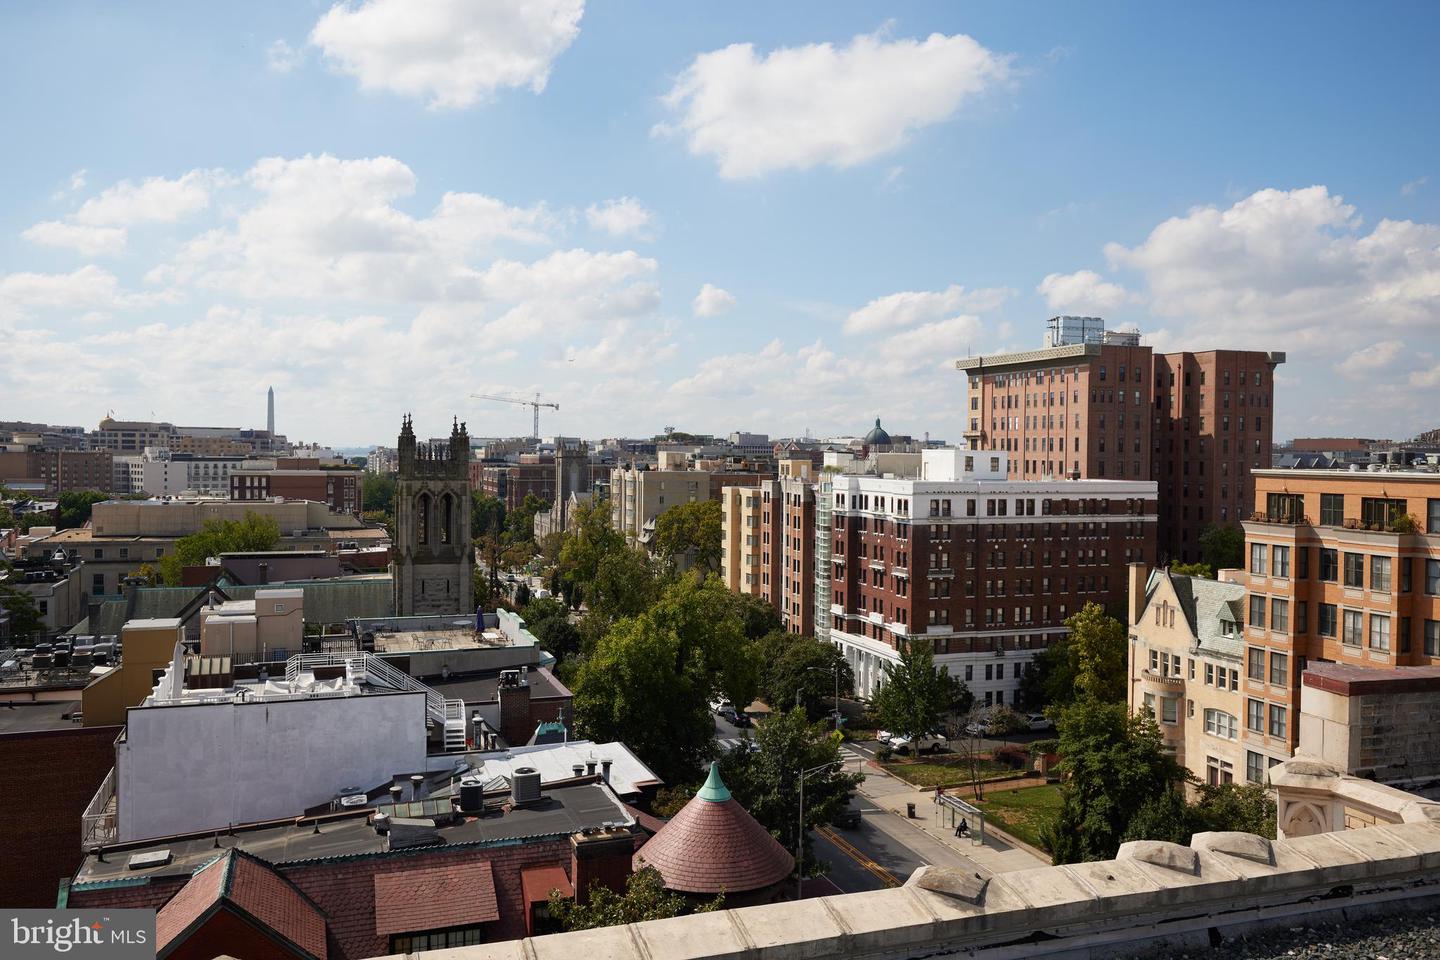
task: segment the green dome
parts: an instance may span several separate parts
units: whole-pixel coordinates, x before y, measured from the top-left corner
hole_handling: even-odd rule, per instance
[[[891,445],[892,441],[888,433],[882,428],[880,418],[876,417],[874,428],[867,433],[864,438],[864,442],[868,445],[874,446],[879,445]]]

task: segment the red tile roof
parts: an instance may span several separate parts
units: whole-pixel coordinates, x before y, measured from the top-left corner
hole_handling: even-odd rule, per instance
[[[289,881],[263,861],[239,850],[231,849],[195,872],[191,878],[157,914],[157,955],[164,955],[172,945],[178,945],[214,909],[231,909],[265,928],[278,938],[290,944],[302,955],[325,960],[327,953],[326,921],[318,907]]]
[[[708,785],[634,855],[633,866],[637,871],[645,866],[656,867],[668,889],[691,893],[740,893],[767,887],[787,877],[794,868],[794,857],[719,784],[718,774],[712,772],[712,779],[720,788],[711,795],[724,799],[707,799]]]
[[[379,874],[374,877],[375,933],[382,936],[494,921],[500,919],[491,863],[487,860],[476,860]]]

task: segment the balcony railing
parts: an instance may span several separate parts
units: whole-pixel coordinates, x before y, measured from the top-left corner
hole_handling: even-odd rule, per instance
[[[1254,512],[1248,518],[1250,522],[1295,526],[1312,524],[1310,517],[1303,515],[1278,515],[1261,512]]]
[[[85,850],[114,843],[117,839],[115,786],[116,770],[112,767],[82,815],[82,825],[81,848]]]
[[[1180,688],[1184,686],[1184,680],[1181,676],[1156,672],[1146,668],[1142,672],[1142,676],[1146,681],[1165,686]]]

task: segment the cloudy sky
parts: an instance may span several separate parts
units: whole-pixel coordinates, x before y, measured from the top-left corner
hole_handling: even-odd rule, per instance
[[[891,430],[959,439],[965,392],[952,361],[966,353],[1038,346],[1045,318],[1059,312],[1099,314],[1143,330],[1158,349],[1241,347],[1287,351],[1276,400],[1276,436],[1332,434],[1403,437],[1440,423],[1440,5],[1406,4],[905,3],[891,10],[857,2],[692,4],[567,0],[353,0],[347,3],[48,3],[0,8],[0,418],[94,425],[103,416],[263,426],[265,386],[275,385],[280,428],[294,438],[348,445],[390,441],[408,410],[422,433],[440,433],[457,412],[477,435],[526,433],[529,410],[468,399],[468,393],[543,394],[561,408],[544,416],[545,433],[643,435],[661,430],[846,433],[880,415]]]

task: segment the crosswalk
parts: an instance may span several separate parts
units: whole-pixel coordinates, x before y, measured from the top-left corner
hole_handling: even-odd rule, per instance
[[[753,741],[747,738],[717,738],[716,742],[722,753],[731,753],[740,750],[747,750],[754,749],[754,745]]]

